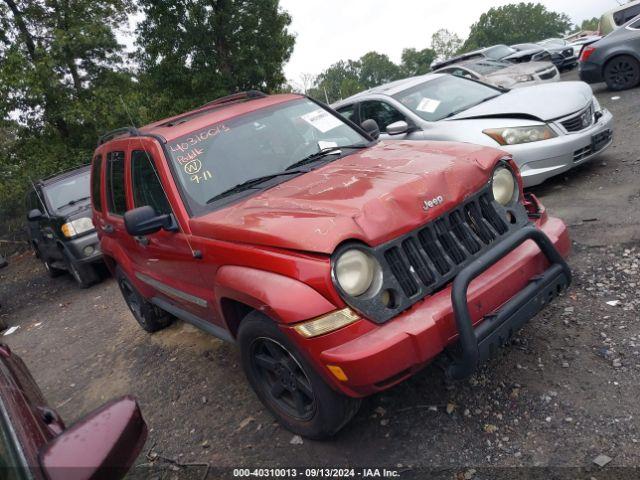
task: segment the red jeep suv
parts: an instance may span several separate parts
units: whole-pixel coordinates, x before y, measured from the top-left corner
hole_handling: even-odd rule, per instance
[[[92,164],[93,215],[104,255],[136,320],[149,332],[160,330],[177,317],[240,347],[243,370],[259,398],[287,429],[313,439],[333,435],[355,415],[362,397],[387,389],[414,374],[446,349],[453,350],[447,372],[451,378],[464,378],[571,282],[571,273],[563,258],[569,253],[570,241],[563,221],[549,216],[534,196],[524,194],[517,167],[506,153],[490,148],[458,143],[378,141],[375,122],[368,120],[359,127],[324,105],[297,94],[267,96],[259,92],[247,92],[219,99],[195,110],[136,129],[120,129],[101,137]]]

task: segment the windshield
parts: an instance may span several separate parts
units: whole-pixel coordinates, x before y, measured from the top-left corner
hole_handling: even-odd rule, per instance
[[[438,121],[468,109],[485,101],[503,94],[498,89],[462,77],[446,75],[425,82],[395,95],[393,97],[425,120],[431,122]]]
[[[485,60],[476,62],[467,65],[468,68],[482,75],[487,75],[509,67],[514,66],[511,63],[491,60]]]
[[[491,59],[498,60],[510,55],[517,51],[505,45],[498,45],[498,46],[487,48],[484,52],[485,56]]]
[[[564,46],[565,45],[565,41],[561,39],[555,38],[550,38],[552,39],[547,39],[540,42],[541,45]]]
[[[212,200],[235,187],[251,181],[284,172],[293,165],[323,149],[356,145],[363,146],[370,141],[341,119],[308,99],[303,98],[269,107],[206,127],[170,142],[167,148],[182,190],[194,214],[198,214],[211,209],[208,205]],[[344,151],[334,151],[319,160],[333,160],[356,150],[345,149]],[[269,187],[274,186],[273,182],[256,184],[252,189]],[[290,175],[279,178],[283,181],[294,177]]]
[[[90,171],[88,170],[59,181],[43,187],[43,192],[50,207],[55,211],[60,211],[72,206],[79,202],[88,200],[90,193]]]
[[[540,46],[539,45],[531,44],[519,44],[511,47],[519,51],[534,50],[540,50]]]

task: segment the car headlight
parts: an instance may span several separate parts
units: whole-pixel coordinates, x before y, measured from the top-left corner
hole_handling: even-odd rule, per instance
[[[513,145],[533,142],[550,139],[555,137],[558,135],[547,125],[540,125],[538,126],[516,127],[489,129],[483,130],[483,133],[489,136],[501,145]]]
[[[369,290],[381,269],[376,259],[370,255],[358,249],[350,249],[341,254],[338,258],[335,264],[335,279],[344,292],[351,296],[360,296]]]
[[[61,230],[64,235],[69,238],[76,236],[94,229],[94,225],[91,218],[87,217],[83,217],[66,223],[62,225]]]
[[[520,75],[516,77],[516,80],[519,82],[527,82],[534,81],[534,77],[531,75]]]
[[[503,167],[499,167],[493,172],[492,183],[493,198],[502,205],[505,206],[511,203],[517,199],[517,182],[513,173],[509,168]]]

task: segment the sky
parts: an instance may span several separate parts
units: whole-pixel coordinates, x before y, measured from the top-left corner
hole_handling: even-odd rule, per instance
[[[445,28],[459,35],[463,40],[467,37],[471,25],[477,21],[481,14],[493,7],[521,1],[541,2],[551,11],[566,13],[574,23],[580,23],[585,19],[596,17],[628,0],[394,0],[280,0],[280,6],[292,16],[292,23],[289,28],[296,37],[294,51],[284,70],[290,84],[302,89],[302,76],[307,74],[316,75],[340,60],[356,59],[371,50],[386,54],[395,62],[399,62],[403,48],[421,49],[429,47],[432,34],[441,28]],[[129,51],[133,49],[133,30],[142,17],[138,14],[130,17],[128,32],[120,32],[119,38]]]
[[[467,36],[471,25],[477,21],[480,15],[492,7],[512,3],[520,0],[292,0],[281,0],[281,7],[293,17],[290,31],[296,35],[296,42],[293,54],[285,67],[286,78],[294,85],[300,85],[302,74],[318,74],[338,60],[356,59],[371,50],[386,54],[395,62],[399,62],[402,50],[406,48],[422,49],[430,46],[431,35],[441,28],[445,28],[456,33],[464,40]],[[604,12],[627,0],[536,0],[545,5],[549,10],[566,13],[576,24],[587,18],[600,17]]]

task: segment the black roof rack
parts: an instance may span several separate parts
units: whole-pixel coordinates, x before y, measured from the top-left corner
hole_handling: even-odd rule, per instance
[[[79,165],[58,171],[45,177],[41,178],[33,183],[40,184],[46,184],[51,180],[55,179],[60,176],[64,176],[72,173],[78,170],[89,168],[91,165],[91,163],[86,163]]]
[[[185,122],[191,119],[205,114],[209,111],[226,105],[242,101],[252,100],[267,97],[265,93],[255,90],[249,90],[251,91],[240,92],[225,96],[212,101],[198,107],[191,111],[184,113],[173,118],[167,122],[159,125],[163,127],[171,127]]]
[[[260,91],[256,90],[250,90],[248,91],[240,92],[225,96],[204,104],[200,108],[211,106],[215,106],[245,100],[250,100],[259,98],[263,98],[267,96],[266,94]]]
[[[99,146],[114,138],[118,136],[122,136],[126,135],[131,136],[141,136],[140,132],[134,127],[122,127],[108,132],[100,137],[99,136],[98,145]]]

